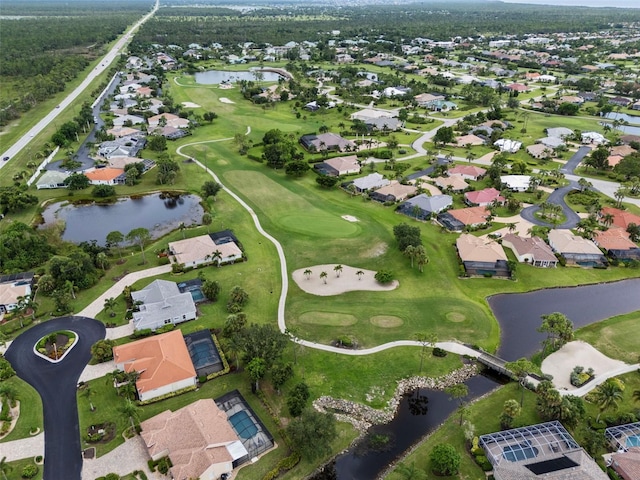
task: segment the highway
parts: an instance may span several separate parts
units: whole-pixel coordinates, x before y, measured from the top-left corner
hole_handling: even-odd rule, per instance
[[[90,71],[80,85],[75,89],[21,138],[0,155],[2,159],[9,157],[9,161],[0,161],[0,169],[13,159],[22,149],[26,147],[33,138],[45,129],[60,113],[74,102],[89,86],[94,79],[108,69],[113,62],[120,54],[126,46],[131,38],[133,33],[145,22],[154,15],[159,7],[159,0],[156,1],[152,10],[129,29],[124,35],[119,38],[111,49],[94,69]]]

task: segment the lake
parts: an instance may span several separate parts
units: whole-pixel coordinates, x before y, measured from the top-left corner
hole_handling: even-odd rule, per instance
[[[125,235],[132,230],[140,227],[148,229],[154,239],[159,237],[177,228],[182,223],[188,226],[194,224],[200,224],[204,211],[200,204],[201,199],[194,195],[181,195],[177,197],[168,196],[158,193],[140,197],[120,199],[112,204],[100,204],[78,205],[57,203],[47,207],[43,214],[45,222],[41,227],[45,227],[54,223],[57,219],[65,222],[66,227],[62,236],[64,240],[76,243],[94,240],[101,245],[105,245],[107,234],[116,229]]]
[[[205,72],[199,72],[195,73],[195,79],[196,83],[209,85],[212,84],[219,84],[225,82],[237,82],[242,80],[251,81],[256,81],[256,71],[232,71],[210,70]],[[277,82],[282,76],[277,73],[276,72],[262,72],[261,81],[270,82]]]
[[[640,125],[640,116],[629,115],[625,113],[613,112],[608,112],[604,117],[611,120],[615,120],[626,121],[630,123],[628,124],[635,125]]]

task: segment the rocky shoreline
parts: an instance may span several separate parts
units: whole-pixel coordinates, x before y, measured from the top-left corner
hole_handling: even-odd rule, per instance
[[[366,405],[352,401],[325,396],[320,397],[313,402],[314,408],[321,412],[329,412],[334,414],[337,420],[350,423],[363,435],[372,425],[388,423],[393,419],[402,398],[406,394],[417,389],[443,390],[451,386],[464,382],[478,373],[478,367],[474,364],[468,364],[446,375],[435,378],[415,376],[398,381],[395,393],[382,410],[375,409]]]

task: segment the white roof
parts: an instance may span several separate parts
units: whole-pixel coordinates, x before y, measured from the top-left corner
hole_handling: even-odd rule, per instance
[[[509,139],[500,139],[493,143],[499,147],[501,151],[505,151],[513,153],[517,152],[521,147],[522,143],[518,141]]]
[[[500,177],[501,183],[512,189],[525,189],[529,188],[530,181],[532,176],[526,175],[506,175]]]
[[[244,446],[241,441],[238,440],[226,445],[226,448],[229,453],[234,461],[247,455],[248,455],[248,452]]]

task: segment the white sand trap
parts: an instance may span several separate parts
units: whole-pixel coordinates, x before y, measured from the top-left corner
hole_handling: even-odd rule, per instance
[[[359,222],[359,219],[353,216],[349,215],[342,215],[344,216],[340,217],[349,222]]]
[[[187,108],[200,108],[201,106],[195,103],[191,102],[182,102],[182,105]]]
[[[230,104],[235,104],[235,102],[225,97],[218,98],[221,103]]]
[[[625,366],[624,362],[612,359],[604,355],[588,343],[581,341],[574,341],[566,344],[559,350],[553,353],[544,359],[541,366],[542,373],[553,375],[553,382],[556,388],[560,390],[574,390],[577,388],[570,384],[570,375],[575,366],[582,366],[586,370],[593,368],[596,377]]]
[[[399,282],[395,280],[389,284],[383,285],[377,282],[374,277],[376,272],[352,267],[347,265],[342,265],[343,268],[339,278],[333,268],[338,264],[324,264],[296,270],[292,273],[292,277],[296,284],[304,291],[311,294],[321,296],[328,296],[337,295],[351,291],[387,291],[395,289],[399,286]],[[320,276],[321,272],[327,272],[326,285]],[[303,272],[308,269],[312,271],[311,275],[307,278]],[[355,273],[359,271],[365,272],[359,277]]]

